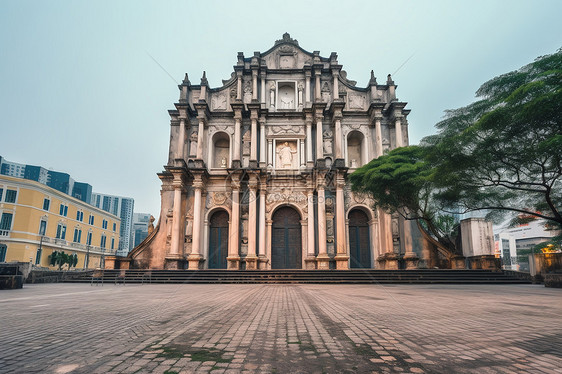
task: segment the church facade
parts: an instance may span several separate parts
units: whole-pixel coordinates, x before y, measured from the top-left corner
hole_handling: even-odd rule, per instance
[[[179,87],[181,96],[170,114],[170,141],[168,162],[159,176],[162,182],[160,219],[157,225],[145,240],[129,254],[130,268],[173,269],[329,269],[372,268],[391,269],[416,267],[421,251],[414,248],[410,223],[374,209],[370,197],[352,193],[347,175],[388,150],[408,144],[408,109],[396,97],[396,86],[389,75],[384,85],[378,83],[372,72],[368,87],[358,87],[347,75],[334,52],[328,57],[302,49],[296,41],[286,34],[268,51],[248,57],[239,52],[231,77],[220,87],[210,88],[204,73],[199,85],[191,84],[187,76]]]

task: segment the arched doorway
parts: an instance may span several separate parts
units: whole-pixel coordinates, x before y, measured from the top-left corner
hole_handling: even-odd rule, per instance
[[[273,213],[271,256],[271,263],[272,269],[302,269],[302,252],[301,229],[299,213],[294,209],[290,207],[282,207]]]
[[[349,214],[349,233],[350,255],[350,264],[351,268],[371,268],[371,256],[369,236],[369,227],[368,223],[369,219],[366,213],[359,209],[353,209]]]
[[[228,242],[229,233],[228,226],[228,213],[222,209],[212,214],[210,221],[210,233],[209,248],[208,269],[227,269]]]

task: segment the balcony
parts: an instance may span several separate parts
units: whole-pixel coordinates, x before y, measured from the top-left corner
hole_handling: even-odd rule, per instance
[[[10,230],[0,230],[0,237],[9,237]]]

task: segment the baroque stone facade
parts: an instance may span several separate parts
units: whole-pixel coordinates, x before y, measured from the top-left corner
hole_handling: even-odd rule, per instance
[[[325,58],[317,51],[310,53],[301,48],[296,40],[286,34],[268,51],[248,57],[239,52],[233,74],[219,88],[210,88],[204,73],[199,85],[192,85],[187,76],[179,87],[180,98],[171,111],[169,157],[164,171],[159,174],[162,183],[160,220],[153,232],[129,256],[133,268],[208,268],[251,269],[300,268],[304,269],[398,268],[398,258],[417,258],[413,250],[409,223],[374,209],[370,197],[352,193],[346,175],[388,150],[408,144],[407,104],[396,99],[394,83],[389,75],[384,84],[378,84],[373,72],[367,87],[357,87],[338,63],[336,52]]]

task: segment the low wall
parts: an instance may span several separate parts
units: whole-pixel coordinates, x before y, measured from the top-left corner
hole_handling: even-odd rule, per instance
[[[84,275],[93,273],[93,270],[87,270],[63,271],[43,269],[35,269],[30,272],[30,275],[26,278],[26,283],[54,283],[63,281],[69,279],[79,279]]]

